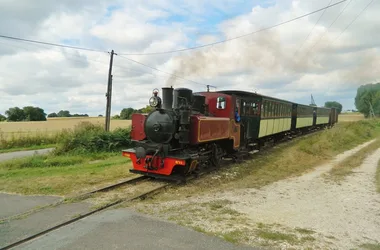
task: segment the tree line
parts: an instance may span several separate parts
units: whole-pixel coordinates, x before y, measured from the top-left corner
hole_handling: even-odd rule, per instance
[[[47,116],[50,118],[59,117],[89,117],[89,115],[87,114],[70,114],[70,111],[66,110],[62,110],[57,113],[53,112],[55,113],[51,113]]]
[[[72,114],[67,110],[62,110],[56,113],[54,112],[47,115],[41,107],[26,106],[22,108],[16,107],[9,108],[5,113],[5,116],[0,113],[0,122],[5,121],[13,122],[22,121],[45,121],[49,118],[62,117],[89,117],[89,114]],[[119,115],[115,115],[112,119],[131,119],[133,113],[149,113],[152,109],[149,105],[144,108],[139,109],[127,108],[123,108]],[[98,115],[98,117],[103,117],[103,115]]]
[[[39,107],[27,106],[22,108],[17,107],[13,107],[6,110],[5,115],[0,114],[0,122],[3,121],[17,122],[20,121],[46,121],[48,116],[49,118],[53,117],[87,117],[90,115],[86,114],[70,114],[70,112],[66,110],[62,110],[57,113],[52,113],[48,115],[43,111],[45,110]]]

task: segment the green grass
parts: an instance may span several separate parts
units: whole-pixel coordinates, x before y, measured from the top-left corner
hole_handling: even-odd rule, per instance
[[[301,228],[296,228],[295,230],[300,233],[303,234],[313,234],[316,232],[314,231],[309,229]]]
[[[128,168],[130,168],[128,159],[114,153],[102,153],[104,154],[76,155],[65,155],[57,156],[52,154],[46,155],[39,155],[0,163],[0,191],[4,192],[26,194],[63,195],[77,193],[83,189],[90,189],[97,185],[123,178],[130,175]]]
[[[346,177],[352,173],[354,169],[358,167],[363,163],[366,158],[379,148],[380,148],[380,139],[377,139],[377,140],[365,147],[360,150],[355,154],[349,157],[343,161],[339,163],[332,168],[327,175],[325,175],[327,179],[333,180],[336,181],[341,181],[345,179],[345,177]]]
[[[272,241],[285,241],[291,244],[295,244],[298,240],[297,236],[293,234],[277,232],[267,230],[259,229],[257,232],[257,236],[263,239],[269,240]]]
[[[236,230],[229,232],[221,235],[223,239],[227,241],[235,244],[240,242],[248,240],[248,237],[246,236],[244,231],[240,230]]]
[[[129,129],[117,129],[113,131],[106,132],[102,126],[93,124],[88,122],[82,122],[72,130],[67,130],[50,137],[45,134],[37,134],[33,136],[17,137],[5,140],[0,138],[0,149],[9,151],[10,149],[23,148],[31,148],[44,147],[52,143],[57,141],[56,150],[48,155],[37,155],[30,157],[12,160],[0,163],[0,191],[5,192],[11,192],[25,194],[52,194],[63,195],[79,191],[81,189],[88,188],[128,176],[129,172],[128,159],[121,156],[121,149],[131,146]]]
[[[366,243],[359,246],[363,249],[372,250],[380,250],[380,245],[379,243],[375,244],[370,243]]]

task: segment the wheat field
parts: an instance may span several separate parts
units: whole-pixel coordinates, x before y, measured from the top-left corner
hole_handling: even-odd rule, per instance
[[[338,122],[348,122],[357,121],[365,119],[364,115],[360,113],[341,113],[338,118]]]
[[[46,121],[26,122],[0,122],[0,131],[3,136],[8,137],[22,135],[29,135],[45,133],[49,135],[54,134],[63,130],[64,129],[72,129],[81,122],[90,122],[94,124],[98,124],[104,126],[105,122],[105,117],[71,117],[69,118],[50,118]],[[131,124],[131,120],[111,120],[110,129],[113,130],[117,128],[128,128]]]

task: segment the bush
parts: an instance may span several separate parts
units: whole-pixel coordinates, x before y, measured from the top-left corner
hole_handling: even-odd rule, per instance
[[[82,122],[73,129],[75,130],[68,131],[58,147],[55,154],[69,153],[67,152],[86,153],[111,152],[120,150],[131,145],[130,134],[130,129],[125,129],[119,128],[113,131],[106,132],[102,126],[93,124],[89,122]]]

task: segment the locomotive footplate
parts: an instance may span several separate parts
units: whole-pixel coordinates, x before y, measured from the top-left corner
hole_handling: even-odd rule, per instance
[[[158,150],[153,154],[146,154],[142,151],[137,148],[135,149],[122,150],[122,156],[130,158],[133,164],[133,169],[130,170],[130,172],[142,174],[147,175],[153,174],[169,176],[173,173],[173,170],[179,170],[184,173],[188,172],[189,166],[192,164],[187,164],[190,162],[189,157],[182,155],[178,156],[176,155],[172,155],[162,156]]]

